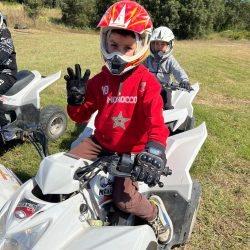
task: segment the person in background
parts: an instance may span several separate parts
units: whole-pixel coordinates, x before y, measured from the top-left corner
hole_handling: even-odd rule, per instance
[[[10,32],[7,26],[6,17],[2,14],[0,12],[0,127],[1,127],[5,126],[8,122],[4,114],[3,108],[3,104],[1,98],[1,96],[5,94],[13,85],[16,81],[17,66],[16,61],[16,55],[13,43]]]
[[[190,90],[189,78],[186,73],[180,65],[172,54],[174,45],[174,40],[175,38],[173,33],[168,27],[162,26],[154,29],[151,39],[150,46],[150,55],[146,59],[143,64],[148,68],[150,72],[154,74],[162,85],[162,89],[161,93],[163,100],[165,109],[172,109],[173,107],[171,102],[172,96],[172,91],[170,87],[172,82],[171,77],[173,75],[175,79],[179,84],[180,87],[185,89]]]
[[[71,68],[67,69],[68,73],[65,77],[67,89],[68,114],[73,121],[80,123],[88,121],[93,113],[98,110],[95,120],[95,128],[94,135],[83,140],[80,145],[68,152],[74,155],[90,160],[94,160],[103,155],[115,152],[119,154],[128,153],[137,154],[136,163],[132,173],[132,178],[115,178],[112,196],[113,203],[122,211],[133,214],[147,221],[153,228],[159,241],[165,244],[171,241],[173,234],[173,225],[162,201],[159,196],[154,195],[147,199],[138,192],[138,181],[143,181],[150,186],[158,185],[162,172],[158,171],[166,166],[166,157],[165,152],[166,142],[169,132],[164,123],[162,113],[163,103],[160,94],[161,87],[158,81],[142,64],[148,50],[152,28],[152,22],[146,10],[140,5],[133,1],[119,1],[111,6],[106,12],[99,23],[100,30],[101,50],[105,63],[100,73],[88,80],[91,71],[87,70],[82,78],[80,64],[75,64],[75,71]]]

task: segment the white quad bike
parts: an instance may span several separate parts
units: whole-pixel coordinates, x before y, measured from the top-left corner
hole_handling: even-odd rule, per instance
[[[167,151],[168,166],[161,178],[161,185],[149,188],[145,183],[139,183],[139,191],[147,197],[153,194],[160,195],[172,220],[174,230],[171,242],[166,245],[159,245],[151,227],[144,221],[139,220],[135,216],[118,211],[112,204],[112,184],[114,176],[124,177],[129,175],[134,162],[130,155],[125,155],[121,158],[116,155],[105,156],[93,162],[65,153],[58,153],[45,157],[46,153],[40,155],[44,158],[41,162],[36,176],[20,186],[0,210],[0,250],[42,250],[46,249],[61,250],[117,250],[125,250],[130,249],[137,250],[170,249],[175,246],[183,245],[189,240],[196,217],[201,195],[201,187],[199,183],[192,180],[189,171],[195,158],[207,136],[207,131],[205,122],[198,127],[182,133],[169,137],[167,141]]]
[[[163,110],[164,122],[169,129],[171,135],[173,135],[194,128],[195,117],[194,116],[192,103],[195,97],[199,90],[199,83],[194,83],[196,84],[191,85],[191,91],[187,91],[186,89],[180,87],[176,84],[171,84],[172,94],[172,104],[174,107],[174,109],[167,110]],[[72,143],[71,148],[73,148],[81,142],[85,138],[90,136],[94,131],[95,127],[94,122],[97,114],[97,110],[92,116],[76,140]]]
[[[199,90],[199,83],[194,83],[196,84],[191,85],[190,91],[187,90],[183,88],[179,87],[179,85],[175,83],[173,83],[169,86],[172,90],[172,105],[174,109],[167,110],[163,110],[163,115],[165,124],[167,125],[169,129],[171,134],[174,134],[189,130],[190,129],[194,128],[195,118],[193,112],[193,108],[192,103]]]
[[[59,79],[61,75],[60,71],[52,75],[43,78],[38,71],[34,71],[22,70],[17,73],[17,81],[4,95],[0,96],[0,100],[2,101],[6,119],[10,122],[4,127],[0,127],[0,138],[4,143],[17,138],[16,134],[19,124],[33,124],[34,126],[39,125],[43,130],[48,139],[55,140],[59,138],[65,131],[67,127],[67,116],[65,112],[61,107],[54,105],[49,105],[42,109],[40,109],[40,92]]]

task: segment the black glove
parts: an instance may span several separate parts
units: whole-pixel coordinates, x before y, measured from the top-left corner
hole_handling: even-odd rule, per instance
[[[137,155],[135,165],[131,173],[131,176],[134,181],[142,181],[149,185],[150,186],[154,186],[160,182],[160,177],[161,175],[164,171],[167,160],[166,161],[165,148],[162,144],[153,141],[149,141],[146,146],[144,150]]]
[[[75,64],[75,74],[72,68],[67,68],[68,75],[65,75],[64,78],[66,81],[67,97],[67,101],[69,105],[76,106],[81,105],[84,100],[86,91],[86,84],[90,75],[90,71],[88,68],[85,72],[84,76],[82,78],[81,73],[81,68],[79,64]]]
[[[190,83],[187,81],[182,81],[179,85],[179,87],[183,88],[189,91],[191,90]]]

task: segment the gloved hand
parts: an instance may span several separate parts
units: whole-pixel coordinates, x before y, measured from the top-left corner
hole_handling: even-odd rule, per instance
[[[135,165],[131,173],[131,178],[135,181],[142,181],[149,185],[150,186],[154,186],[160,182],[160,177],[161,175],[164,171],[167,160],[166,159],[165,151],[165,147],[159,143],[158,143],[154,141],[149,141],[146,146],[144,150],[137,155]]]
[[[76,106],[81,105],[84,100],[86,91],[86,84],[90,75],[90,71],[88,68],[85,72],[84,76],[82,78],[81,73],[81,68],[79,64],[75,64],[75,74],[72,68],[67,68],[68,75],[65,75],[64,78],[66,81],[67,97],[67,101],[69,105]]]
[[[182,81],[179,85],[179,87],[183,88],[189,91],[191,90],[190,83],[187,81]]]

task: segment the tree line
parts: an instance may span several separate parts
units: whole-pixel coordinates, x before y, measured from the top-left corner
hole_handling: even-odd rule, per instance
[[[212,32],[218,32],[230,29],[233,30],[246,30],[250,31],[250,0],[137,0],[137,2],[143,5],[150,14],[153,21],[154,27],[162,26],[168,26],[178,38],[182,39],[199,38]],[[67,25],[74,27],[95,29],[98,23],[108,6],[118,1],[116,0],[9,0],[9,2],[16,2],[23,3],[30,12],[31,13],[40,14],[34,10],[36,10],[42,7],[57,8],[61,8],[62,12],[62,22]]]

